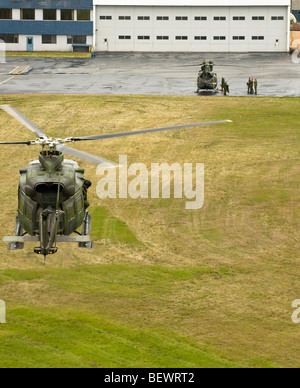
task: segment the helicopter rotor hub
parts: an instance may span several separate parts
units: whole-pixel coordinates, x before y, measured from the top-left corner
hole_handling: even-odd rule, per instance
[[[30,144],[33,145],[40,145],[43,147],[47,146],[51,149],[55,149],[57,146],[70,142],[72,142],[71,138],[63,139],[57,138],[55,139],[46,137],[42,137],[35,140],[30,141]]]

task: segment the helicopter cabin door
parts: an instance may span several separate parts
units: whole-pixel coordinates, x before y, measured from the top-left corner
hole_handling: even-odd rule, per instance
[[[33,37],[27,37],[27,51],[33,51],[33,46],[34,48],[33,43]]]

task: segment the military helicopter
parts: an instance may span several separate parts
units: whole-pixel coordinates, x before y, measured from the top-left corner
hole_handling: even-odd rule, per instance
[[[201,66],[201,70],[199,72],[197,82],[197,92],[195,92],[199,94],[202,92],[206,92],[208,91],[216,93],[218,90],[218,81],[217,74],[213,71],[214,67],[214,63],[210,61],[208,64],[205,60],[202,64]]]
[[[64,159],[64,153],[108,168],[119,168],[117,164],[96,156],[70,148],[64,144],[82,141],[89,141],[102,140],[151,133],[176,130],[232,122],[228,120],[194,124],[119,133],[106,134],[82,137],[50,138],[21,113],[11,106],[3,105],[2,109],[21,123],[36,135],[38,139],[25,141],[2,141],[0,145],[25,145],[30,146],[37,145],[42,147],[38,160],[31,162],[27,167],[20,170],[20,174],[18,194],[18,210],[16,219],[15,236],[4,237],[3,241],[9,243],[8,250],[15,250],[24,249],[24,242],[36,242],[40,245],[34,249],[34,253],[44,255],[44,264],[47,256],[57,253],[57,243],[69,242],[78,243],[78,248],[93,248],[94,245],[90,238],[91,224],[91,217],[88,210],[89,204],[87,197],[87,191],[91,185],[91,181],[84,179],[84,170],[75,161]],[[82,227],[81,233],[77,230]]]

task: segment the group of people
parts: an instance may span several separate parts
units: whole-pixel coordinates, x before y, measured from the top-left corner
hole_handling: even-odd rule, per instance
[[[208,63],[204,60],[201,65],[201,72],[212,72],[214,67],[214,62],[210,61]]]
[[[254,80],[253,78],[249,78],[248,82],[247,83],[247,93],[249,94],[253,94],[257,95],[258,93],[258,82],[256,78]]]
[[[258,83],[257,79],[249,78],[248,82],[247,83],[247,90],[248,94],[253,94],[257,95],[258,93]],[[226,83],[225,78],[222,78],[221,87],[220,91],[226,96],[229,91],[229,86],[227,82]]]

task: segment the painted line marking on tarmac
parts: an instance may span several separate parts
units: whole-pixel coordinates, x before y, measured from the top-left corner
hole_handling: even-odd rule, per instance
[[[13,76],[0,83],[0,85],[2,85],[7,82],[14,78],[16,76]]]
[[[31,66],[26,66],[28,67],[25,67],[21,73],[21,74],[26,72],[30,67]]]
[[[15,68],[10,72],[8,73],[11,75],[21,75],[30,69],[30,66],[18,66]]]
[[[14,74],[20,66],[15,67],[11,72],[10,70],[9,74]]]

